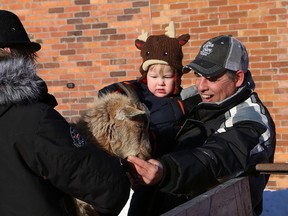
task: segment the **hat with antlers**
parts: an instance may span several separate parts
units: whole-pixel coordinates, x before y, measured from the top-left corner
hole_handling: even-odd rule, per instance
[[[139,68],[141,75],[142,73],[142,78],[146,76],[150,65],[157,64],[165,64],[170,66],[175,69],[177,73],[176,76],[176,88],[177,94],[181,83],[181,78],[183,74],[182,69],[183,68],[182,61],[183,57],[182,46],[186,44],[190,38],[189,34],[180,35],[177,39],[175,36],[175,28],[174,23],[175,22],[171,21],[168,27],[165,28],[166,32],[162,35],[152,35],[148,37],[148,33],[143,31],[141,35],[135,40],[135,46],[141,51],[141,55],[143,62]]]

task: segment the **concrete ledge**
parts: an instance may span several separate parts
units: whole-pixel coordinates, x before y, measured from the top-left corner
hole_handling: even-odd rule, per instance
[[[239,178],[235,178],[223,183],[212,189],[177,207],[162,215],[163,216],[227,216],[252,216],[253,214],[251,202],[250,192],[248,178],[246,177]]]

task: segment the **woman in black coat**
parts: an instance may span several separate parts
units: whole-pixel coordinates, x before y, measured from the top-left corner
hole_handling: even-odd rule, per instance
[[[0,10],[0,24],[2,29],[0,33],[0,138],[0,189],[1,193],[0,204],[0,215],[41,216],[39,215],[52,216],[76,215],[71,196],[81,199],[93,205],[100,215],[117,215],[126,203],[129,195],[129,181],[119,162],[118,158],[109,155],[97,147],[88,145],[76,130],[70,126],[67,122],[54,108],[57,103],[54,97],[48,93],[46,83],[36,75],[36,57],[35,53],[41,48],[39,44],[30,41],[24,28],[16,15],[8,11]]]

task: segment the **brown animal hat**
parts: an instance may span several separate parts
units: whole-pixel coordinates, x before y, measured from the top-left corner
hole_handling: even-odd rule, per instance
[[[181,82],[181,78],[183,74],[182,70],[183,66],[182,63],[183,55],[182,50],[182,46],[186,44],[190,38],[189,34],[180,35],[177,39],[175,36],[175,28],[174,23],[175,22],[171,21],[168,27],[165,28],[166,32],[164,35],[152,35],[148,37],[148,33],[143,31],[141,35],[135,41],[135,46],[141,51],[141,55],[143,62],[139,69],[143,79],[147,78],[146,77],[149,66],[153,64],[164,64],[168,65],[172,67],[177,70],[175,88],[177,94],[180,88]]]

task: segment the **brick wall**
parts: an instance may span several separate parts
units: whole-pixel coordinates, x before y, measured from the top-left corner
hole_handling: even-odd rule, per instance
[[[288,42],[287,16],[288,1],[280,0],[188,0],[177,1],[171,0],[159,0],[143,1],[129,0],[125,1],[115,0],[26,0],[20,1],[0,0],[1,8],[10,10],[19,15],[29,33],[31,40],[38,41],[42,46],[39,56],[39,73],[47,82],[50,92],[55,95],[59,103],[58,109],[68,120],[72,120],[79,116],[79,113],[92,105],[99,89],[108,84],[122,80],[135,79],[139,74],[138,69],[141,62],[138,51],[134,45],[134,41],[143,29],[151,34],[162,34],[169,21],[173,20],[176,25],[176,36],[187,33],[191,35],[189,43],[184,46],[184,65],[193,59],[198,51],[201,44],[207,39],[220,34],[231,34],[243,42],[247,47],[250,57],[250,68],[256,82],[256,89],[264,103],[266,104],[274,119],[277,127],[277,137],[276,162],[288,162],[287,146],[288,142]],[[267,186],[273,189],[288,188],[288,179],[286,175],[279,176],[274,175]],[[183,79],[183,86],[187,87],[193,83],[192,74],[186,74]],[[67,83],[75,83],[75,88],[68,88]]]

